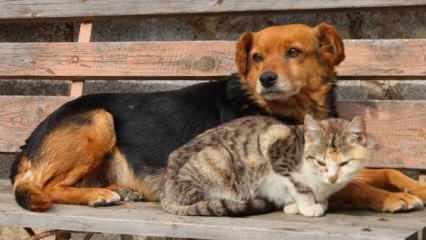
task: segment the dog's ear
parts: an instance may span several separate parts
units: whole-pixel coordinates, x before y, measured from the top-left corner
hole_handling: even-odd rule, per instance
[[[330,25],[325,23],[321,23],[315,27],[316,34],[319,40],[319,49],[321,57],[331,66],[336,66],[342,62],[345,58],[344,45],[342,39],[334,27]]]
[[[239,74],[240,74],[241,77],[247,76],[246,75],[249,69],[249,63],[250,51],[252,47],[253,37],[253,33],[249,32],[245,32],[247,33],[242,34],[236,46],[236,52],[235,59]]]

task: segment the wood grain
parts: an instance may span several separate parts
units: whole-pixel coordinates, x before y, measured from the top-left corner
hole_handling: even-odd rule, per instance
[[[367,101],[365,102],[337,102],[338,111],[341,116],[349,119],[355,115],[361,115],[366,120],[368,132],[378,147],[369,165],[371,167],[385,167],[426,169],[426,101]],[[52,111],[71,98],[63,97],[26,97],[0,96],[0,106],[7,106],[0,111],[0,152],[16,152],[39,122]]]
[[[70,97],[49,97],[27,96],[0,96],[0,105],[2,108],[0,111],[0,152],[14,152],[18,151],[20,146],[24,144],[25,140],[30,134],[33,129],[49,114],[62,104],[71,99]]]
[[[0,55],[3,59],[0,63],[0,78],[67,78],[74,79],[101,78],[105,79],[130,78],[135,79],[153,77],[165,77],[181,79],[202,77],[215,78],[228,77],[236,72],[234,61],[234,41],[182,41],[178,42],[139,42],[53,43],[0,43]],[[343,77],[394,76],[426,77],[426,39],[413,39],[411,40],[345,40],[347,58],[338,69],[339,75]]]
[[[199,0],[195,1],[189,0],[121,0],[119,5],[116,0],[95,0],[87,1],[65,0],[20,0],[18,1],[0,0],[0,20],[21,19],[65,18],[87,18],[117,16],[127,16],[193,14],[219,13],[236,12],[263,11],[278,11],[301,10],[328,9],[354,8],[375,7],[390,7],[417,6],[426,5],[425,0],[386,0],[382,1],[370,0],[347,1],[345,0],[283,0],[279,1],[273,0],[248,0],[243,3],[239,0]]]
[[[376,145],[376,150],[372,160],[368,166],[376,167],[411,168],[426,169],[426,101],[369,101],[367,102],[341,102],[337,105],[340,116],[348,119],[355,115],[360,115],[365,119],[368,133],[369,133]]]
[[[3,182],[4,189],[9,189],[0,193],[0,225],[13,225],[30,226],[36,228],[42,228],[81,231],[139,235],[204,239],[262,240],[266,239],[307,240],[316,240],[320,239],[335,240],[347,239],[352,240],[387,240],[408,239],[413,240],[417,239],[417,231],[423,229],[425,224],[421,219],[426,219],[424,212],[411,220],[401,221],[398,215],[375,215],[361,217],[357,215],[349,215],[342,217],[342,214],[330,214],[323,218],[310,218],[285,215],[281,213],[247,218],[207,217],[184,217],[172,215],[163,212],[157,204],[149,203],[127,203],[121,206],[98,208],[75,206],[56,205],[52,210],[46,213],[35,213],[23,210],[15,203],[9,187]],[[376,218],[386,218],[387,223],[376,220]]]
[[[78,42],[85,43],[90,42],[92,33],[93,22],[84,22],[80,24],[80,29],[78,37]],[[77,81],[72,81],[70,88],[70,96],[77,97],[83,95],[84,87],[84,80],[75,80]]]

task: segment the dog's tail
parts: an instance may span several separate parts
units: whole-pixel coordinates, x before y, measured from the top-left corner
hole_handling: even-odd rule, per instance
[[[264,213],[269,212],[274,210],[275,208],[274,204],[261,199],[257,199],[246,201],[237,201],[224,199],[220,199],[201,201],[195,203],[190,205],[181,205],[173,201],[169,201],[164,199],[161,201],[161,205],[164,210],[170,213],[178,215],[197,216],[245,216]]]
[[[33,183],[28,181],[24,182],[19,182],[15,183],[14,189],[15,199],[18,204],[22,207],[28,210],[41,212],[46,211],[52,206],[52,202],[48,195],[43,192],[42,189]]]

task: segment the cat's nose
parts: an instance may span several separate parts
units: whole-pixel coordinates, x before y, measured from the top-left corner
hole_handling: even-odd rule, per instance
[[[338,177],[339,176],[336,175],[328,177],[329,182],[333,184],[336,183]]]

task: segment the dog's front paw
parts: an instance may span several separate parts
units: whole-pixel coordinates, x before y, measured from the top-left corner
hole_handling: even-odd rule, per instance
[[[426,186],[422,187],[420,187],[411,191],[408,192],[412,194],[413,195],[414,195],[422,200],[425,205],[426,203]]]
[[[381,211],[386,212],[392,212],[406,211],[418,209],[422,209],[424,205],[423,206],[423,201],[418,197],[414,195],[407,193],[390,193],[384,200],[383,205]]]
[[[319,217],[324,215],[327,209],[327,207],[325,204],[318,203],[311,205],[302,207],[300,208],[299,209],[300,214],[304,216],[315,217]]]
[[[114,190],[114,191],[119,194],[122,201],[143,201],[144,199],[144,195],[137,191],[130,188],[121,188]]]
[[[116,205],[120,204],[120,199],[121,199],[119,194],[113,191],[106,189],[102,189],[97,191],[96,195],[94,195],[93,199],[91,199],[88,203],[88,205],[95,207],[105,206],[109,206]]]

